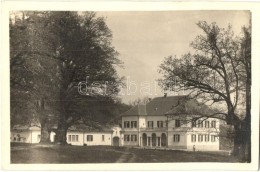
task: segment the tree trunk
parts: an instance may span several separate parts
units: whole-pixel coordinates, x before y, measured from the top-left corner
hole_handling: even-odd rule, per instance
[[[248,115],[244,121],[243,126],[244,135],[245,139],[244,137],[245,141],[244,139],[245,145],[245,161],[247,162],[251,162],[251,124],[250,115]]]
[[[250,163],[251,161],[251,133],[249,133],[249,135],[246,145],[246,157],[245,157],[247,162]]]
[[[234,139],[234,143],[233,154],[235,157],[239,157],[241,145],[241,134],[240,130],[238,126],[233,127],[235,128]]]
[[[50,133],[48,129],[48,128],[45,123],[41,123],[41,136],[40,143],[46,143],[44,144],[49,143],[50,143]]]
[[[62,145],[66,145],[67,144],[67,140],[66,136],[68,127],[67,126],[65,123],[60,123],[58,126],[56,133],[56,135],[55,142]]]
[[[250,158],[249,158],[248,157],[248,148],[252,149],[251,148],[251,145],[248,145],[249,138],[251,137],[251,133],[248,133],[248,130],[245,129],[245,127],[235,126],[235,131],[234,144],[233,155],[241,162],[249,162],[249,159],[250,159],[251,160],[251,153],[250,156],[249,154]]]
[[[48,131],[48,128],[46,124],[47,118],[48,118],[46,114],[45,107],[45,102],[44,98],[40,98],[42,99],[38,100],[38,105],[40,117],[41,131],[41,136],[40,143],[50,143],[50,135]]]

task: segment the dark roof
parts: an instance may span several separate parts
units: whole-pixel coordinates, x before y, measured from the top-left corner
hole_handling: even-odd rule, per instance
[[[104,127],[91,127],[84,124],[75,124],[68,128],[68,131],[74,131],[89,132],[112,132],[114,131],[110,128],[102,126]]]
[[[173,96],[161,97],[157,97],[153,99],[145,105],[138,105],[120,115],[123,116],[140,116],[149,115],[154,116],[165,115],[168,111],[177,106],[181,102],[185,101],[187,96],[183,96],[183,95],[181,96]]]
[[[203,115],[208,115],[212,113],[212,111],[207,105],[201,104],[196,100],[194,99],[188,99],[188,100],[180,102],[177,106],[171,109],[167,112],[166,111],[166,115],[173,115],[186,114],[190,114]]]
[[[157,97],[153,99],[146,105],[147,109],[147,114],[150,115],[163,115],[171,109],[180,103],[180,102],[185,101],[187,96],[183,96],[184,95],[180,96],[175,96],[161,97]]]
[[[11,129],[12,131],[16,130],[23,131],[36,130],[40,130],[40,127],[35,125],[14,125]]]
[[[146,105],[137,105],[133,107],[129,110],[121,114],[121,116],[126,116],[141,115],[147,115],[146,110]]]
[[[123,116],[142,116],[147,115],[151,116],[172,115],[190,115],[192,114],[201,116],[205,116],[209,115],[214,114],[215,110],[211,109],[207,105],[199,103],[196,99],[192,99],[185,95],[181,95],[183,96],[175,96],[161,97],[157,97],[153,99],[145,105],[138,105],[134,107],[122,114],[120,115]],[[217,117],[220,115],[215,115],[211,117]]]

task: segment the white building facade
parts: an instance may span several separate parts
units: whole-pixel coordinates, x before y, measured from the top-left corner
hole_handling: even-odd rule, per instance
[[[104,131],[85,131],[74,129],[69,129],[67,132],[67,143],[73,145],[84,146],[82,145],[89,146],[95,146],[99,145],[108,146],[118,146],[122,145],[122,140],[121,143],[119,139],[120,137],[120,132],[121,128],[117,127],[112,127],[114,128]],[[11,136],[10,138],[11,142],[30,143],[39,143],[41,138],[41,131],[40,127],[38,127],[34,126],[34,127],[19,126],[17,127],[12,129],[11,132]],[[56,134],[52,131],[50,134],[50,141],[53,142],[55,141]]]
[[[11,142],[15,142],[30,143],[38,143],[40,142],[41,134],[41,129],[39,127],[35,126],[30,127],[20,126],[15,126],[11,131],[11,133],[10,138]]]
[[[185,96],[172,96],[170,97],[157,97],[150,101],[145,105],[138,105],[126,112],[122,114],[122,128],[121,132],[122,134],[123,146],[155,147],[166,147],[175,149],[179,149],[208,151],[215,151],[219,150],[219,141],[218,137],[219,131],[219,120],[215,118],[201,117],[195,114],[186,112],[193,109],[187,106],[193,106],[195,105],[185,101]]]

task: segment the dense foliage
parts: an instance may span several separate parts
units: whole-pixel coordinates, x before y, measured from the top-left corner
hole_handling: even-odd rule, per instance
[[[112,39],[112,34],[107,26],[103,17],[97,17],[94,12],[49,12],[41,11],[37,12],[17,12],[12,15],[16,17],[10,19],[10,74],[11,90],[11,124],[39,122],[41,126],[42,132],[41,142],[49,142],[49,134],[53,127],[57,126],[55,131],[57,135],[57,142],[66,143],[66,132],[69,127],[78,121],[90,123],[104,124],[109,121],[116,115],[115,106],[122,105],[117,97],[122,80],[118,75],[115,67],[122,63],[117,59],[118,54],[111,43]],[[93,87],[98,89],[105,90],[105,93],[101,92],[89,92],[83,95],[78,93],[78,84],[81,82],[86,82],[86,77],[89,90]]]

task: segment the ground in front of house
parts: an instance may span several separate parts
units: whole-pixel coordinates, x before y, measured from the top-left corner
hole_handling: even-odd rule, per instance
[[[69,146],[51,145],[29,144],[11,144],[11,163],[21,164],[26,163],[30,164],[31,163],[72,163],[141,163],[168,162],[236,162],[236,160],[232,158],[225,153],[221,152],[193,152],[173,150],[168,150],[142,149],[122,147],[100,146]]]

